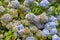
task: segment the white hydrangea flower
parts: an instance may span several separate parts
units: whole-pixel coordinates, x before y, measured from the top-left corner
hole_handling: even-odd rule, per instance
[[[5,0],[5,2],[10,2],[12,0]]]
[[[0,6],[0,12],[4,12],[5,10],[6,9],[2,6]]]
[[[0,40],[3,38],[3,34],[0,34]]]
[[[13,23],[11,22],[7,24],[6,27],[8,29],[12,28],[13,27]]]
[[[28,1],[24,1],[23,5],[26,7],[29,7],[29,5]]]
[[[18,38],[17,40],[22,40]]]

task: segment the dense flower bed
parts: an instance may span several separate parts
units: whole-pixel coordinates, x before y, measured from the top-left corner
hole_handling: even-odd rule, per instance
[[[60,0],[0,0],[0,40],[60,40]]]

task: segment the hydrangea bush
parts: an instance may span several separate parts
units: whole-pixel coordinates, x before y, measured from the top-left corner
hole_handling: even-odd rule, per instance
[[[60,40],[60,0],[0,0],[0,40]]]

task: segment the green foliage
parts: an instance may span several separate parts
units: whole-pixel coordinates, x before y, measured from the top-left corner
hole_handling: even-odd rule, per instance
[[[60,4],[58,3],[57,2],[60,2],[60,0],[56,0],[58,1],[53,3],[50,3],[49,7],[48,8],[44,8],[39,5],[35,4],[37,3],[32,3],[30,6],[31,12],[35,14],[35,15],[39,15],[43,13],[44,12],[45,12],[49,15],[48,16],[51,14],[55,16],[59,15],[60,11]],[[16,35],[12,30],[8,30],[8,31],[4,29],[3,28],[1,24],[0,25],[0,33],[4,35],[4,36],[3,40],[16,40]],[[22,9],[16,9],[19,10],[18,13],[18,17],[17,18],[13,18],[15,19],[21,21],[19,20],[24,20],[25,19],[25,15],[28,14],[26,12],[21,10]],[[9,8],[8,11],[6,7],[8,3],[4,2],[4,0],[0,0],[0,5],[4,6],[6,8],[5,12],[3,12],[5,15],[5,13],[9,13]],[[54,12],[49,12],[48,10],[52,5],[53,7]],[[58,22],[57,30],[60,30],[60,22]],[[23,4],[24,0],[17,0],[21,3],[19,4]],[[51,40],[52,36],[53,35],[49,35],[48,38],[50,40]],[[30,27],[32,25],[23,25],[26,27]],[[35,0],[39,3],[41,0]],[[43,40],[44,36],[43,38],[40,40]],[[1,15],[1,14],[0,13],[0,15]],[[28,23],[27,22],[27,24],[28,24]],[[2,15],[3,15],[3,14],[2,14]]]
[[[58,22],[57,30],[60,30],[60,22]]]
[[[24,0],[17,0],[22,4],[23,4]]]
[[[4,40],[15,40],[16,38],[16,36],[12,30],[7,31],[9,32],[5,32],[4,36]]]
[[[33,2],[30,6],[32,12],[36,15],[38,15],[42,13],[42,12],[46,12],[48,8],[44,8],[39,5],[37,6],[38,5],[34,3]]]

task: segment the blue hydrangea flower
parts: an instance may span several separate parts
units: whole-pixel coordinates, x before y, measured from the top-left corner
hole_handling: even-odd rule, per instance
[[[40,3],[41,6],[44,7],[48,7],[50,3],[49,4],[48,0],[42,0]]]
[[[50,34],[48,30],[47,29],[43,29],[42,32],[42,36],[48,36]]]
[[[18,37],[22,37],[23,35],[23,30],[19,31],[18,30],[17,35]]]
[[[57,15],[57,20],[60,21],[60,14],[58,17]]]
[[[24,26],[21,24],[17,26],[18,30],[20,30],[24,29]]]
[[[57,18],[53,16],[52,15],[49,19],[50,22],[56,22],[57,20]]]
[[[18,1],[11,1],[11,3],[12,7],[16,9],[17,7],[18,9],[20,5]]]
[[[53,34],[57,34],[57,32],[58,32],[56,28],[54,28],[50,30],[50,33]]]
[[[53,8],[53,7],[51,7],[48,9],[51,13],[52,12],[54,11]]]
[[[25,39],[28,40],[34,40],[36,39],[32,36],[29,36]]]
[[[49,22],[49,24],[51,28],[52,30],[52,28],[56,28],[56,26],[57,26],[55,22]]]
[[[49,23],[45,24],[45,29],[50,30],[51,28],[49,24],[47,24]]]
[[[18,32],[17,33],[18,36],[22,36],[23,34],[24,28],[23,24],[19,24],[21,25],[17,25]]]
[[[34,2],[34,0],[25,0],[29,2],[29,4]]]
[[[53,35],[52,40],[60,40],[60,39],[57,35]]]
[[[60,40],[60,38],[57,39]]]
[[[31,3],[35,0],[27,0]]]
[[[30,8],[26,8],[26,12],[31,12],[31,9]]]

